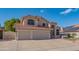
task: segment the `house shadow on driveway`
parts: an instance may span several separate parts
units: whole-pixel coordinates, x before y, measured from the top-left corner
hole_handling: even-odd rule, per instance
[[[59,40],[57,39],[19,39],[19,41],[28,40],[38,40],[36,41],[41,40]]]
[[[7,40],[3,39],[0,39],[0,41],[11,41],[16,39],[5,39]]]

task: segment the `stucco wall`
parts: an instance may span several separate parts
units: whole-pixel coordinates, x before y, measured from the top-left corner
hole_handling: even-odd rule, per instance
[[[3,39],[6,40],[11,40],[15,39],[16,35],[16,32],[3,32]]]
[[[24,39],[29,40],[34,39],[38,39],[36,40],[41,39],[49,39],[50,37],[50,31],[48,30],[26,30],[24,31],[20,30],[22,31],[17,31],[17,35],[16,38],[18,39],[22,39],[20,40]]]
[[[79,32],[75,33],[77,34],[76,37],[77,38],[79,38]]]

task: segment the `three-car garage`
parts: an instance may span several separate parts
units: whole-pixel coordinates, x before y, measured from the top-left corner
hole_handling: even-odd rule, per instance
[[[40,30],[23,30],[17,31],[16,38],[22,40],[28,40],[37,39],[35,40],[44,39],[50,39],[50,31],[48,30],[42,30],[38,29]]]

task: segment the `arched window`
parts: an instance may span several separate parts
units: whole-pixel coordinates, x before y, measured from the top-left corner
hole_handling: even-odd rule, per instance
[[[28,24],[30,25],[34,25],[35,23],[35,21],[31,19],[28,19]]]
[[[59,30],[57,28],[56,33],[56,35],[59,35]]]

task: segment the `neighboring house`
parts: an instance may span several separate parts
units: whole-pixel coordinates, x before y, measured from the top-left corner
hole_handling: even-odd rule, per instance
[[[3,27],[0,27],[0,38],[2,41],[3,37],[3,29],[4,31]]]
[[[59,38],[60,36],[60,27],[56,24],[58,23],[52,22],[50,22],[43,18],[44,17],[34,16],[24,16],[24,18],[23,16],[20,22],[21,23],[16,23],[15,26],[16,34],[17,32],[16,39],[28,39],[26,40],[34,39],[38,39],[36,40],[42,39],[46,39],[55,38]]]
[[[69,26],[64,28],[64,33],[67,34],[72,34],[70,35],[75,34],[75,37],[78,38],[79,38],[79,24],[77,24],[75,25]]]

